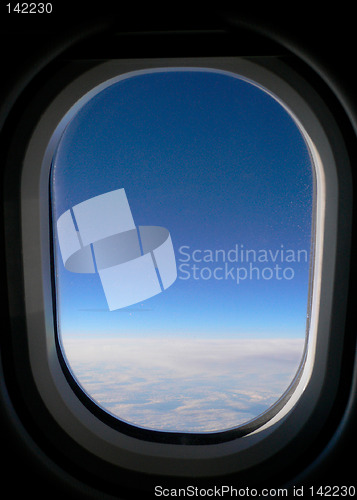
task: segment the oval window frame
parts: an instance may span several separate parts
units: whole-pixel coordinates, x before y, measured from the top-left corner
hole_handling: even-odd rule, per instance
[[[28,147],[24,162],[21,187],[25,290],[30,362],[36,384],[45,404],[58,424],[79,444],[111,464],[127,467],[137,471],[168,475],[210,476],[214,467],[215,474],[224,474],[252,466],[270,457],[286,446],[303,428],[308,433],[310,416],[318,414],[321,419],[328,413],[337,386],[329,387],[330,399],[320,397],[327,368],[335,271],[336,249],[333,243],[337,240],[339,205],[339,182],[348,183],[348,160],[338,128],[326,107],[309,85],[280,61],[274,58],[264,60],[235,58],[193,58],[166,60],[130,60],[102,63],[83,74],[66,87],[52,102],[37,125]],[[79,400],[69,385],[58,358],[52,299],[51,251],[48,177],[52,159],[62,132],[82,104],[120,75],[159,68],[163,71],[181,66],[203,68],[236,73],[261,85],[287,104],[307,132],[306,140],[311,142],[317,176],[315,246],[315,260],[313,278],[312,310],[309,343],[304,369],[291,397],[269,421],[242,436],[235,436],[223,442],[210,442],[210,446],[191,443],[190,447],[182,446],[184,439],[174,443],[164,439],[160,442],[144,440],[139,434],[131,436],[110,427]],[[339,172],[336,164],[334,150],[330,143],[331,133],[340,147]],[[181,460],[177,471],[177,459]],[[328,135],[325,127],[328,122]]]

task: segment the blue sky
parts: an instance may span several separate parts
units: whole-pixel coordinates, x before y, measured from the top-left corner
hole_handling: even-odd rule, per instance
[[[91,197],[124,187],[136,225],[164,225],[170,232],[179,268],[177,281],[164,292],[142,303],[117,311],[108,312],[98,275],[79,275],[65,270],[59,256],[57,266],[62,334],[70,333],[87,334],[107,333],[203,336],[304,337],[305,329],[309,263],[304,261],[279,263],[283,269],[289,267],[287,275],[293,279],[259,278],[242,280],[237,285],[229,269],[250,265],[237,262],[229,264],[225,279],[205,279],[210,271],[199,272],[205,266],[212,271],[223,263],[198,263],[191,260],[182,267],[180,248],[185,247],[186,251],[242,248],[268,251],[309,249],[311,233],[312,175],[309,153],[297,126],[278,102],[259,88],[243,80],[212,72],[172,71],[140,75],[121,81],[101,92],[83,107],[68,126],[60,143],[52,171],[52,182],[55,218],[74,205]],[[259,264],[260,270],[277,265],[271,261]],[[192,265],[198,266],[198,279],[194,279]]]
[[[307,308],[313,189],[311,160],[305,143],[294,121],[277,101],[261,89],[244,80],[216,72],[182,70],[142,74],[121,81],[101,92],[81,108],[65,130],[53,162],[51,181],[54,220],[79,202],[124,187],[135,224],[167,227],[172,239],[178,272],[177,280],[163,292],[142,302],[109,312],[98,274],[78,274],[65,270],[56,241],[56,274],[58,326],[67,359],[77,380],[93,399],[113,414],[136,425],[163,430],[208,431],[225,429],[255,418],[277,400],[291,383],[303,354]]]

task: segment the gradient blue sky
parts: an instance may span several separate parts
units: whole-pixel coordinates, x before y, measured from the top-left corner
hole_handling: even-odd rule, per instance
[[[260,250],[310,249],[312,206],[312,168],[308,149],[295,123],[278,102],[265,92],[245,81],[225,74],[201,71],[170,71],[140,75],[121,81],[99,93],[80,110],[63,134],[52,168],[52,195],[55,221],[64,211],[89,198],[119,188],[125,189],[136,225],[160,225],[170,230],[178,266],[181,262],[180,247],[189,246],[191,250],[240,248]],[[109,312],[98,275],[76,274],[65,270],[59,254],[56,264],[58,296],[59,326],[62,334],[94,335],[103,334],[206,337],[281,338],[305,337],[309,269],[309,262],[278,262],[281,266],[294,268],[294,279],[246,279],[238,284],[232,280],[181,279],[182,273],[171,287],[153,298],[127,308]],[[212,269],[223,263],[195,263]],[[265,262],[259,267],[274,266],[273,262]],[[232,263],[236,268],[248,263]]]

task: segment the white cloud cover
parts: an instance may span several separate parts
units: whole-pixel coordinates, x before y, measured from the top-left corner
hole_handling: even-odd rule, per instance
[[[284,393],[293,379],[302,358],[304,339],[229,339],[149,338],[123,337],[87,338],[68,337],[62,341],[69,366],[80,384],[92,399],[109,412],[121,419],[142,427],[159,430],[194,432],[209,432],[231,428],[253,419],[266,410]]]

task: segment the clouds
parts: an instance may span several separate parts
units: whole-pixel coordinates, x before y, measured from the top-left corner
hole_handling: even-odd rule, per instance
[[[64,351],[72,371],[83,389],[102,407],[119,418],[139,426],[159,430],[195,432],[206,432],[225,429],[245,423],[268,409],[285,391],[293,379],[302,357],[304,343],[302,339],[195,339],[175,337],[142,338],[121,336],[116,338],[91,338],[82,339],[66,337],[63,341]]]

